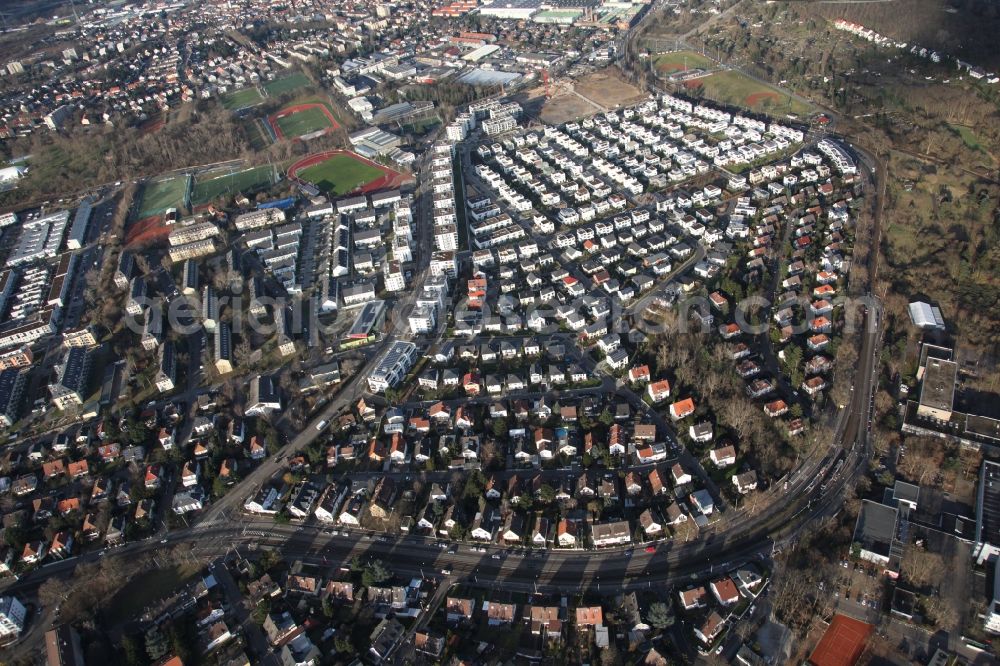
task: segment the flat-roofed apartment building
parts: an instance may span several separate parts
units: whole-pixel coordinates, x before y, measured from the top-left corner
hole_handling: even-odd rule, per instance
[[[213,239],[209,238],[171,247],[169,253],[172,262],[178,262],[190,259],[201,257],[215,252],[215,245]]]
[[[232,348],[232,335],[230,325],[224,322],[219,324],[213,339],[213,345],[216,370],[221,374],[231,373],[233,369]]]
[[[173,389],[175,385],[176,359],[174,346],[172,342],[168,340],[160,347],[159,354],[159,366],[158,371],[155,377],[155,384],[157,388],[161,393],[169,391]]]
[[[203,240],[215,237],[219,234],[219,229],[213,222],[194,222],[192,223],[179,225],[170,232],[168,238],[169,244],[176,247],[184,244]]]
[[[974,551],[973,555],[979,565],[994,557],[1000,557],[1000,463],[988,460],[984,460],[981,466],[977,491],[976,512],[976,531]]]
[[[92,328],[88,326],[63,331],[63,344],[67,347],[92,347],[97,345],[97,340]]]
[[[143,331],[141,337],[141,344],[143,348],[148,351],[155,350],[164,339],[163,330],[163,315],[159,308],[153,307],[147,311],[143,327]]]
[[[958,443],[965,447],[1000,446],[1000,420],[986,401],[978,399],[975,392],[967,392],[963,397],[958,384],[959,362],[955,360],[954,349],[924,342],[921,349],[916,377],[920,382],[919,393],[916,398],[907,400],[902,427],[903,433],[937,437]],[[965,406],[966,412],[956,408],[956,404]]]
[[[368,378],[369,389],[374,393],[380,393],[399,384],[404,378],[417,359],[417,348],[413,343],[402,341],[396,341],[382,354]]]
[[[28,374],[19,368],[4,369],[0,374],[0,427],[11,427],[19,418],[24,386]]]
[[[119,257],[114,277],[114,282],[118,288],[124,290],[128,288],[135,269],[135,262],[133,253],[122,251]]]
[[[74,347],[66,350],[61,361],[56,368],[56,381],[48,386],[54,406],[60,410],[64,410],[71,406],[82,404],[85,394],[90,368],[90,355],[88,349],[84,347]]]
[[[270,208],[250,212],[237,216],[234,221],[235,228],[240,231],[268,227],[285,222],[286,218],[285,212],[276,208]]]
[[[952,417],[956,385],[958,366],[954,361],[935,358],[928,358],[924,369],[918,411],[919,416],[936,419],[942,421],[949,421]]]
[[[25,367],[30,366],[33,361],[33,354],[29,346],[23,346],[23,347],[5,352],[0,355],[0,370]]]

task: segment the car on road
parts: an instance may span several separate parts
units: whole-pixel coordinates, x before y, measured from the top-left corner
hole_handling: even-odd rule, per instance
[[[322,431],[329,425],[329,421],[325,419],[317,423],[315,427],[316,430],[321,432]]]
[[[654,553],[657,551],[656,550],[655,546],[647,546],[644,550],[648,553]]]
[[[496,553],[491,556],[493,560],[499,560],[501,559],[501,555],[498,553]]]

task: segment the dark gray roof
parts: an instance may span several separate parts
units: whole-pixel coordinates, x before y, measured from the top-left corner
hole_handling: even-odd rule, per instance
[[[853,540],[866,550],[888,557],[895,532],[898,513],[896,508],[868,500],[864,500],[857,521]]]

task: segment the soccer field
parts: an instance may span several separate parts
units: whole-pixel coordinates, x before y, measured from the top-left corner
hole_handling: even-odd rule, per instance
[[[310,81],[304,74],[296,73],[289,76],[277,79],[263,84],[266,93],[271,96],[278,96],[310,85]]]
[[[322,108],[316,106],[292,112],[288,115],[278,117],[274,119],[281,134],[285,138],[293,138],[330,128],[334,126]]]
[[[718,67],[718,64],[710,59],[698,53],[691,51],[677,51],[655,56],[654,61],[655,68],[659,71],[667,74],[671,74],[687,70],[698,69],[709,70]]]
[[[223,96],[222,101],[223,107],[230,110],[234,110],[254,106],[262,102],[263,99],[255,86],[251,86],[238,90],[234,91]]]
[[[184,208],[185,196],[187,192],[188,180],[187,176],[177,176],[165,179],[146,182],[143,186],[140,203],[138,207],[138,220],[160,214],[172,207],[180,209]]]
[[[743,107],[758,112],[775,115],[792,114],[799,116],[805,116],[812,112],[813,108],[781,90],[757,81],[737,71],[728,70],[687,82],[685,85],[693,88],[700,87],[706,98],[727,104]]]
[[[382,176],[383,172],[379,169],[356,159],[348,155],[334,155],[327,160],[298,172],[298,177],[312,183],[332,195],[338,196],[351,191]]]
[[[218,171],[202,174],[197,177],[191,196],[192,205],[196,206],[211,202],[225,195],[243,192],[266,186],[272,183],[273,171],[271,166],[265,165],[231,173],[227,171]]]

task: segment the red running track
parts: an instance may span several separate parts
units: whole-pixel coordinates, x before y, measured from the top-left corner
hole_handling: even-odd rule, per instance
[[[369,193],[389,189],[399,188],[402,184],[410,180],[411,176],[396,171],[349,151],[339,149],[326,151],[308,156],[293,164],[288,170],[288,178],[299,181],[298,172],[327,160],[336,155],[346,155],[359,162],[368,165],[381,171],[383,175],[355,189],[351,193]]]

